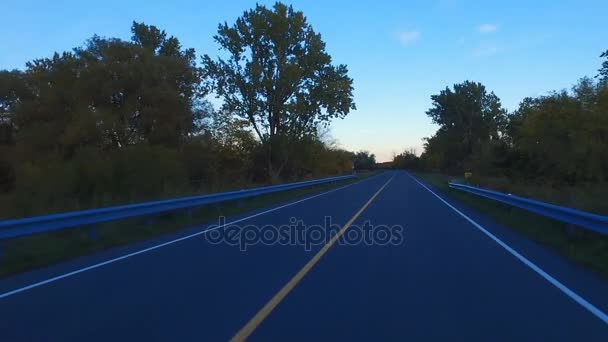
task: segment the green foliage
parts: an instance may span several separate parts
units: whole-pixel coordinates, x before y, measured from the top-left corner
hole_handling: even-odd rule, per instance
[[[424,169],[456,174],[468,171],[487,177],[508,177],[512,179],[539,180],[557,185],[564,184],[596,183],[608,181],[608,88],[601,82],[596,82],[590,78],[583,78],[569,91],[554,92],[550,95],[524,99],[517,110],[507,115],[500,105],[500,101],[493,93],[487,94],[482,84],[467,82],[454,86],[454,91],[447,89],[433,96],[433,107],[427,113],[440,127],[434,135],[426,139],[424,152],[421,157],[421,163]]]
[[[290,148],[293,152],[292,156],[287,162],[284,169],[286,173],[291,175],[291,180],[306,178],[314,178],[322,176],[348,173],[352,172],[353,153],[334,147],[328,146],[316,137],[310,136],[295,143]]]
[[[606,59],[603,63],[598,75],[597,76],[600,80],[600,82],[604,85],[608,85],[608,50],[607,50],[600,55],[601,58],[606,58]]]
[[[533,99],[529,98],[522,101],[518,110],[512,114],[509,130],[513,150],[512,163],[525,177],[550,179],[556,182],[566,182],[570,184],[585,182],[598,182],[608,180],[608,89],[595,83],[589,78],[584,78],[569,92],[563,91]]]
[[[344,117],[352,107],[352,80],[347,77],[345,66],[332,67],[319,35],[313,32],[301,13],[277,3],[273,12],[259,6],[241,18],[238,24],[277,28],[275,32],[286,37],[257,33],[253,37],[264,37],[263,45],[256,45],[257,53],[272,59],[264,70],[272,74],[264,80],[264,89],[271,92],[265,100],[274,99],[270,105],[258,103],[259,109],[273,114],[272,120],[257,127],[267,133],[257,136],[249,118],[226,97],[226,105],[218,112],[205,98],[208,88],[195,61],[195,50],[182,47],[178,39],[153,26],[134,22],[131,28],[131,41],[94,36],[82,47],[30,62],[24,71],[0,71],[0,218],[19,217],[165,198],[191,194],[243,188],[269,183],[268,156],[280,161],[284,179],[292,180],[340,174],[351,170],[352,153],[333,147],[321,141],[316,125],[335,117]],[[220,74],[215,74],[219,86],[214,88],[225,95],[233,94]],[[206,72],[225,62],[211,62],[206,57]],[[261,121],[262,115],[256,111],[255,117]]]
[[[85,47],[76,49],[72,52],[56,53],[52,58],[38,59],[27,64],[27,70],[20,74],[23,90],[9,92],[8,112],[16,128],[17,153],[22,162],[31,162],[48,158],[71,158],[80,148],[93,147],[105,150],[119,149],[142,142],[176,148],[184,138],[193,131],[192,121],[196,109],[193,105],[194,95],[199,82],[199,73],[194,63],[194,49],[181,50],[178,40],[172,37],[167,39],[165,33],[152,26],[133,23],[133,41],[129,42],[116,39],[107,39],[96,36],[90,39]]]
[[[27,88],[24,82],[22,73],[17,70],[10,71],[2,70],[0,72],[0,194],[4,192],[8,192],[14,189],[16,179],[15,168],[15,155],[14,151],[15,143],[15,130],[14,108],[18,105],[21,98],[26,98],[28,94]]]
[[[392,167],[397,169],[417,170],[421,168],[421,161],[419,157],[418,157],[413,149],[411,149],[403,152],[402,154],[394,155],[392,163]]]
[[[354,167],[357,170],[371,170],[375,169],[376,165],[376,162],[375,155],[367,151],[358,151],[354,156],[354,161],[353,159]]]
[[[327,124],[331,118],[343,118],[354,108],[352,79],[348,77],[346,65],[332,66],[330,56],[325,51],[325,44],[308,23],[303,13],[277,1],[271,10],[259,4],[255,9],[247,11],[231,26],[226,23],[220,24],[215,39],[222,49],[228,53],[228,59],[219,58],[215,61],[206,55],[203,60],[206,75],[217,95],[224,99],[223,110],[248,121],[266,150],[266,158],[269,175],[274,178],[278,178],[289,159],[295,152],[291,147],[299,144],[299,140],[305,140],[314,135],[319,124]]]
[[[161,194],[166,196],[187,189],[185,170],[177,151],[160,146],[152,146],[144,144],[127,147],[119,151],[100,152],[92,148],[81,149],[69,160],[56,159],[48,160],[44,163],[19,163],[17,170],[17,184],[10,207],[2,210],[3,215],[20,217],[60,211],[68,209],[80,209],[147,199],[158,199]],[[11,212],[3,212],[8,208]]]
[[[424,157],[428,163],[429,168],[454,171],[472,167],[488,153],[488,148],[497,144],[500,140],[506,124],[506,110],[502,108],[499,98],[492,92],[488,93],[482,84],[468,81],[458,84],[454,84],[453,89],[447,88],[436,95],[431,96],[433,103],[427,114],[439,128],[435,135],[426,139]]]

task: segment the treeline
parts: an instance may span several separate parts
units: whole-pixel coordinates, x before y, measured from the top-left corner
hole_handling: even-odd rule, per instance
[[[232,26],[220,23],[215,39],[227,60],[204,55],[198,64],[194,49],[182,47],[179,40],[154,26],[133,22],[130,40],[94,36],[81,47],[27,63],[25,70],[0,70],[0,217],[16,217],[194,193],[223,190],[267,183],[339,174],[351,171],[354,154],[324,142],[321,132],[333,118],[344,118],[353,107],[352,82],[344,65],[332,65],[323,41],[307,22],[303,14],[278,2],[271,10],[261,5],[245,12]],[[223,100],[221,108],[213,108],[206,98],[213,93]]]
[[[541,184],[566,185],[597,183],[608,181],[608,59],[603,64],[596,78],[583,78],[569,90],[557,91],[545,96],[524,99],[515,111],[510,113],[502,107],[500,100],[493,92],[489,92],[482,84],[468,81],[443,90],[432,97],[433,104],[426,114],[440,127],[433,136],[425,138],[424,151],[419,158],[412,151],[395,156],[394,164],[398,167],[416,169],[461,175],[467,171],[481,177],[502,177]],[[608,57],[608,50],[600,57]]]
[[[367,151],[360,151],[355,153],[353,157],[354,168],[357,170],[371,170],[375,169],[377,165],[375,155]]]

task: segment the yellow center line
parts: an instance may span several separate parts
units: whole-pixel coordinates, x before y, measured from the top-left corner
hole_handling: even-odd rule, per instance
[[[245,341],[274,309],[314,266],[320,259],[334,244],[380,193],[392,180],[392,176],[359,210],[340,230],[337,234],[333,236],[301,270],[278,292],[274,296],[270,301],[265,304],[263,308],[256,313],[251,320],[232,337],[231,341]]]

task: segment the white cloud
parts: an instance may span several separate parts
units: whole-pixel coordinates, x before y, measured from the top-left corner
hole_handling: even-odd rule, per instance
[[[400,33],[399,33],[398,37],[401,43],[405,45],[408,45],[420,39],[420,32],[416,30],[411,30],[413,31],[404,31]]]
[[[483,24],[478,27],[478,31],[481,33],[493,33],[497,31],[497,25],[493,24]]]

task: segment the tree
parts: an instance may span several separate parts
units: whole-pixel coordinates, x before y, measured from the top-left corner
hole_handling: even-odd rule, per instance
[[[15,114],[19,108],[22,102],[28,100],[33,95],[28,91],[23,72],[16,70],[10,71],[4,70],[0,70],[0,145],[13,145],[15,141],[14,136],[16,130],[15,121]]]
[[[601,54],[599,58],[607,58],[605,59],[607,60],[603,61],[601,69],[599,69],[599,73],[597,76],[604,85],[608,85],[608,50],[607,50]]]
[[[301,13],[276,5],[275,12],[258,10],[272,20],[271,25],[289,25],[281,32],[289,34],[284,40],[265,40],[267,56],[274,58],[266,72],[272,75],[263,82],[275,82],[268,98],[286,96],[284,103],[274,100],[272,130],[260,125],[265,143],[255,132],[249,119],[227,106],[217,110],[204,98],[209,87],[203,87],[201,69],[196,66],[194,49],[182,48],[179,40],[154,26],[133,22],[130,40],[94,36],[81,47],[31,61],[23,71],[0,70],[0,191],[5,205],[0,205],[0,218],[27,216],[135,201],[151,200],[193,192],[222,191],[256,185],[268,181],[267,147],[272,146],[275,158],[288,151],[291,157],[272,159],[284,170],[283,179],[291,180],[340,174],[352,170],[352,153],[330,145],[323,135],[331,118],[344,116],[352,107],[352,85],[343,66],[333,67],[320,39],[305,22]],[[273,41],[284,46],[271,49]]]
[[[354,156],[354,161],[353,159],[354,167],[355,169],[359,170],[363,169],[368,170],[374,169],[376,165],[376,162],[375,155],[367,151],[358,151]]]
[[[266,149],[267,172],[272,179],[277,179],[286,163],[290,144],[309,135],[314,134],[318,123],[327,124],[334,118],[343,118],[354,108],[352,79],[348,77],[346,65],[332,65],[330,55],[325,52],[325,43],[307,22],[303,13],[278,2],[270,9],[258,4],[254,9],[247,11],[231,27],[226,23],[220,24],[214,40],[230,55],[226,60],[219,58],[215,61],[208,56],[202,57],[206,74],[218,96],[224,99],[223,109],[247,120]]]
[[[14,121],[14,114],[20,103],[20,101],[26,99],[28,95],[22,72],[16,70],[10,71],[0,71],[0,193],[9,191],[13,189],[15,185],[14,153],[15,137],[15,133],[16,129]]]
[[[550,179],[556,182],[565,182],[572,183],[588,181],[598,182],[608,179],[608,109],[608,88],[599,86],[589,78],[583,78],[569,92],[565,90],[536,98],[528,98],[521,102],[519,108],[511,117],[508,132],[516,158],[514,166],[526,177]]]
[[[420,158],[416,154],[415,149],[410,149],[403,152],[404,153],[398,154],[393,156],[392,167],[396,169],[403,169],[414,170],[420,168]]]
[[[166,32],[142,23],[133,22],[131,29],[132,35],[131,41],[124,41],[117,39],[106,39],[94,36],[84,49],[76,49],[77,55],[86,66],[83,78],[91,106],[103,122],[102,126],[104,142],[108,147],[115,148],[141,142],[145,142],[172,147],[178,146],[186,135],[194,131],[193,122],[197,113],[195,104],[200,76],[199,71],[195,64],[195,49],[183,49],[178,39],[174,37],[167,37]]]
[[[153,26],[134,22],[131,29],[133,36],[131,41],[93,36],[84,47],[27,63],[27,68],[23,76],[28,96],[21,98],[11,111],[17,129],[17,139],[23,142],[20,146],[20,155],[28,160],[37,160],[40,156],[56,154],[62,158],[68,158],[81,148],[90,147],[105,150],[119,149],[142,142],[169,147],[176,147],[195,129],[193,124],[198,110],[195,104],[200,76],[195,64],[195,54],[193,49],[182,49],[178,40]]]
[[[469,167],[476,157],[486,153],[484,149],[502,138],[507,123],[506,110],[502,108],[499,98],[492,92],[488,93],[481,83],[466,81],[460,84],[454,84],[453,89],[447,88],[436,95],[430,96],[433,102],[432,107],[425,113],[440,127],[436,134],[427,140],[427,149],[434,150],[435,156],[441,155],[440,168],[454,171]]]
[[[197,132],[196,121],[200,111],[198,99],[200,80],[194,50],[182,48],[178,40],[153,26],[134,22],[131,31],[133,36],[131,41],[94,36],[81,47],[28,62],[24,71],[0,71],[0,191],[15,191],[14,208],[42,208],[46,209],[72,207],[75,202],[89,205],[107,195],[122,199],[157,194],[170,188],[177,189],[188,183],[179,156],[185,140]],[[25,210],[22,214],[34,214]]]

